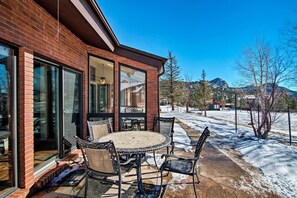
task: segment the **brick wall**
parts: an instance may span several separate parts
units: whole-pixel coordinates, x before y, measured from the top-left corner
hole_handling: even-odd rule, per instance
[[[18,87],[18,130],[19,154],[19,183],[20,187],[25,188],[29,188],[33,185],[34,181],[34,157],[33,120],[33,58],[32,51],[24,48],[19,48],[18,69],[18,84],[22,85]]]
[[[111,52],[88,46],[65,27],[61,23],[58,38],[57,35],[57,21],[41,7],[32,0],[0,0],[0,40],[8,44],[10,44],[18,48],[18,135],[19,159],[19,187],[24,188],[26,193],[34,183],[34,163],[33,100],[33,60],[35,56],[43,58],[66,66],[79,71],[82,73],[83,87],[83,97],[82,101],[83,119],[83,131],[85,135],[87,132],[86,122],[88,109],[88,53],[114,61],[115,63],[115,121],[116,130],[118,130],[118,106],[119,98],[118,93],[119,87],[118,87],[119,63],[121,63],[147,71],[147,97],[149,101],[147,103],[147,112],[148,128],[152,127],[153,116],[158,114],[158,83],[157,68],[116,55]],[[24,190],[22,190],[20,194],[24,194]]]

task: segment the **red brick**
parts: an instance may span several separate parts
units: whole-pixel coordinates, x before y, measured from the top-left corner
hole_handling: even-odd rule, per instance
[[[58,42],[55,38],[56,34],[57,22],[53,16],[48,13],[33,0],[16,0],[12,1],[8,0],[0,0],[0,39],[18,46],[18,107],[18,141],[19,151],[20,187],[26,189],[20,193],[24,195],[33,184],[34,178],[34,163],[33,109],[34,108],[33,97],[34,57],[37,56],[43,57],[48,60],[53,60],[66,66],[82,72],[83,88],[82,108],[83,116],[83,132],[85,137],[87,132],[87,128],[86,124],[88,108],[88,53],[113,61],[115,64],[115,69],[114,98],[116,102],[114,108],[115,117],[114,121],[115,125],[115,130],[119,130],[119,111],[118,97],[119,88],[118,84],[119,70],[120,63],[124,64],[147,71],[147,95],[151,101],[147,103],[147,119],[149,122],[147,127],[151,128],[154,115],[158,114],[158,77],[156,68],[127,58],[116,55],[114,53],[87,45],[62,24]]]

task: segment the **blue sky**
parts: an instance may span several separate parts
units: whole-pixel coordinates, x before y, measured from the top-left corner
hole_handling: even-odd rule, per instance
[[[193,80],[200,80],[202,69],[206,70],[206,79],[211,80],[217,77],[223,78],[232,86],[240,78],[235,68],[237,59],[241,56],[242,50],[253,45],[257,37],[264,38],[273,45],[281,42],[280,31],[290,22],[297,21],[297,0],[182,0],[123,0],[119,1],[103,0],[97,0],[99,5],[121,44],[127,45],[145,51],[165,57],[167,57],[169,49],[177,58],[183,76],[187,74],[191,75]]]

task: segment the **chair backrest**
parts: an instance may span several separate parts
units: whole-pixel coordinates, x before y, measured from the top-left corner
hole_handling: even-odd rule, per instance
[[[107,120],[93,121],[87,121],[89,131],[90,139],[93,140],[101,138],[103,136],[113,132],[112,129],[112,125],[109,119],[105,119]]]
[[[174,125],[175,117],[161,117],[155,116],[154,118],[153,127],[153,131],[157,132],[161,132],[159,133],[166,135],[170,137],[172,137],[174,130]]]
[[[210,136],[210,130],[209,132],[208,127],[206,127],[200,137],[197,143],[195,151],[195,158],[199,159],[200,154],[205,143],[208,136]]]
[[[99,173],[106,174],[115,174],[115,175],[120,173],[120,169],[119,158],[117,153],[113,142],[112,141],[104,142],[88,142],[83,140],[76,136],[75,136],[77,143],[79,146],[82,152],[86,167],[86,168]]]

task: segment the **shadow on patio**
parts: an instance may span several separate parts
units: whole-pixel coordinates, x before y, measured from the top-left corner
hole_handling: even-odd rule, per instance
[[[199,197],[273,197],[277,197],[276,195],[269,193],[269,189],[264,184],[256,185],[253,182],[253,177],[249,173],[245,171],[236,163],[224,154],[207,142],[202,152],[199,164],[199,170],[200,184],[197,184],[197,190]],[[192,178],[189,176],[184,176],[179,174],[171,173],[166,177],[164,177],[162,197],[195,197],[192,184]],[[71,197],[84,197],[84,186],[85,182],[83,178],[76,177],[80,180],[76,186],[70,186],[69,183],[64,186],[49,186],[42,189],[31,196],[37,198],[40,197],[58,197],[62,198]],[[150,166],[145,161],[142,166],[143,184],[148,197],[158,197],[160,190],[160,174],[155,167]],[[101,182],[95,179],[90,179],[89,182],[88,193],[88,197],[117,197],[118,186],[107,182]],[[129,173],[123,175],[122,193],[122,197],[142,197],[138,193],[136,178],[136,171],[134,167]],[[191,129],[183,123],[177,121],[178,124],[186,131],[192,142],[198,141],[198,132]],[[180,149],[176,149],[175,154],[187,157],[191,157],[194,152],[186,152]],[[166,153],[166,149],[160,151],[157,153]]]

